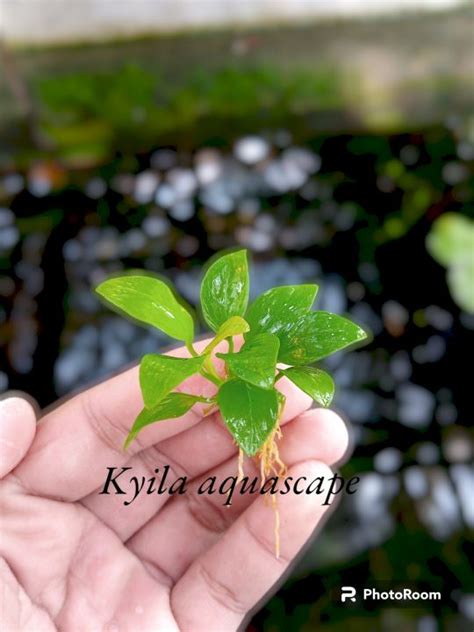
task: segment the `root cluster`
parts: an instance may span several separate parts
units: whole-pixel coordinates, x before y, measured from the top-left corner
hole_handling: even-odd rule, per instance
[[[270,476],[283,477],[287,474],[287,467],[280,457],[278,446],[278,441],[282,435],[281,429],[278,423],[265,442],[256,457],[259,463],[260,469],[260,477],[262,486]],[[272,494],[264,499],[271,503],[274,513],[275,519],[274,523],[275,555],[279,559],[280,551],[280,517],[277,496]],[[244,476],[243,469],[244,452],[240,449],[238,459],[238,481],[242,480]]]

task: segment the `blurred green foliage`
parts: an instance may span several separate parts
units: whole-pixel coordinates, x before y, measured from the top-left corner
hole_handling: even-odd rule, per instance
[[[299,115],[313,110],[339,108],[342,102],[342,77],[329,68],[286,73],[279,69],[266,66],[254,66],[243,73],[240,68],[229,65],[216,71],[197,69],[185,83],[167,82],[157,74],[133,64],[127,64],[115,72],[84,72],[37,79],[35,88],[40,108],[40,126],[42,131],[54,145],[56,155],[64,159],[84,158],[90,161],[100,161],[115,151],[148,148],[156,139],[166,137],[176,131],[190,128],[197,129],[203,120],[219,122],[227,127],[244,118],[260,119],[268,125],[283,124],[290,114]]]
[[[447,281],[454,300],[460,307],[470,313],[474,313],[474,220],[458,213],[447,213],[437,219],[427,237],[426,243],[428,250],[435,260],[447,269]]]

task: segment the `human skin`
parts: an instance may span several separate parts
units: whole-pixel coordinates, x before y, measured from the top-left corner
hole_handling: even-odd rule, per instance
[[[273,509],[264,496],[235,494],[232,505],[225,508],[221,495],[196,495],[200,481],[214,474],[218,480],[237,474],[237,448],[218,413],[206,414],[206,406],[198,405],[180,419],[153,424],[142,431],[125,454],[122,449],[124,439],[143,403],[138,384],[138,371],[136,366],[45,411],[37,424],[33,406],[20,396],[10,397],[0,402],[0,619],[6,632],[41,632],[55,629],[78,632],[166,631],[201,632],[230,632],[238,629],[261,601],[274,591],[327,514],[321,495],[288,494],[278,498],[281,550],[278,560],[275,555]],[[281,457],[288,467],[288,476],[332,476],[331,468],[346,455],[349,439],[345,424],[333,411],[309,408],[312,401],[285,378],[278,381],[278,388],[287,396],[282,418],[283,436],[279,444]],[[124,506],[122,495],[99,495],[109,467],[132,466],[134,476],[153,476],[155,468],[169,464],[174,477],[187,476],[188,492],[179,496],[139,494],[132,506]],[[215,393],[215,386],[198,376],[188,379],[179,390],[207,395]],[[253,477],[259,472],[253,459],[245,459],[244,474]],[[177,349],[171,355],[186,356],[186,350]],[[196,344],[202,349],[208,341]]]

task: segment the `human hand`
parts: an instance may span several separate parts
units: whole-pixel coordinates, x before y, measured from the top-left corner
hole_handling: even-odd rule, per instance
[[[205,408],[197,406],[178,420],[156,423],[143,430],[125,454],[122,449],[123,441],[142,404],[136,367],[79,394],[46,413],[36,426],[34,410],[24,399],[14,397],[0,402],[0,573],[2,585],[0,619],[6,632],[75,631],[138,631],[229,632],[237,629],[249,613],[282,578],[329,509],[318,494],[287,494],[279,498],[281,557],[275,558],[272,508],[262,495],[235,495],[231,506],[224,506],[222,496],[196,494],[200,481],[214,474],[218,480],[237,474],[237,448],[217,413],[204,417]],[[308,410],[311,400],[284,378],[277,385],[286,396],[280,454],[288,469],[288,476],[332,476],[330,468],[347,452],[348,434],[344,422],[329,410]],[[125,506],[121,495],[99,495],[109,467],[132,466],[135,477],[153,477],[155,469],[170,465],[174,477],[187,476],[189,490],[183,495],[139,495],[131,506]],[[215,387],[199,376],[186,380],[182,390],[211,396]],[[251,478],[259,473],[252,459],[245,459],[244,472]],[[182,348],[171,355],[187,355]]]

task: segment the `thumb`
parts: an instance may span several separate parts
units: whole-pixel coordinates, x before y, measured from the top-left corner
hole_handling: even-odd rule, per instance
[[[30,447],[34,437],[36,429],[36,415],[33,406],[25,399],[19,396],[8,396],[0,401],[0,479],[12,471],[24,457]]]

